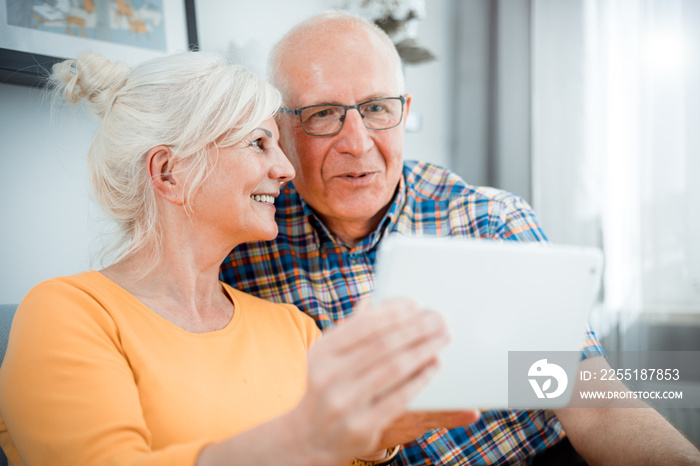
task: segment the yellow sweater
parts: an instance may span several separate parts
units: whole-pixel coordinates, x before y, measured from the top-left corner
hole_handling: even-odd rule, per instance
[[[95,271],[44,281],[29,292],[17,311],[0,377],[0,444],[13,465],[194,465],[201,447],[245,430],[291,409],[306,390],[306,351],[320,333],[312,320],[293,306],[276,304],[254,297],[222,284],[236,307],[231,322],[221,330],[202,334],[190,333],[154,313],[133,296],[100,273]]]

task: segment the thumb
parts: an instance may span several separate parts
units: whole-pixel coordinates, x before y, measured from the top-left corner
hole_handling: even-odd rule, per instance
[[[404,297],[387,299],[382,301],[380,304],[374,301],[372,296],[367,296],[360,299],[353,310],[353,315],[365,315],[372,312],[376,312],[385,309],[403,309],[414,312],[418,311],[419,307],[416,301],[412,299]]]

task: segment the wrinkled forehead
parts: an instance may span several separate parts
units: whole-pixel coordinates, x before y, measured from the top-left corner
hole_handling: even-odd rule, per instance
[[[280,61],[280,71],[283,75],[286,85],[285,94],[285,103],[297,106],[313,105],[319,103],[337,103],[350,104],[375,97],[397,96],[400,92],[400,65],[394,51],[388,47],[386,42],[370,31],[356,28],[334,30],[306,31],[295,40],[293,49],[284,55]]]

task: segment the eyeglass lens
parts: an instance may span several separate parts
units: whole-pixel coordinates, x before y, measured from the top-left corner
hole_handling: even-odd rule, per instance
[[[331,134],[340,131],[344,122],[346,111],[344,107],[339,105],[318,105],[305,108],[301,111],[300,117],[303,128],[308,134],[317,135]],[[397,98],[388,98],[365,102],[358,108],[366,128],[375,129],[386,129],[399,125],[402,115],[402,101]]]

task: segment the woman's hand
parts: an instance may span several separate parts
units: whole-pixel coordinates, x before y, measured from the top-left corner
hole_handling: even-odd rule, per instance
[[[361,302],[355,315],[329,331],[313,345],[309,352],[309,370],[307,392],[297,407],[288,413],[291,428],[295,429],[296,443],[300,448],[308,448],[309,463],[331,464],[378,449],[382,433],[398,417],[404,413],[407,404],[430,379],[437,369],[436,355],[449,341],[444,321],[439,314],[420,310],[409,300],[396,300],[370,310],[368,301]]]

